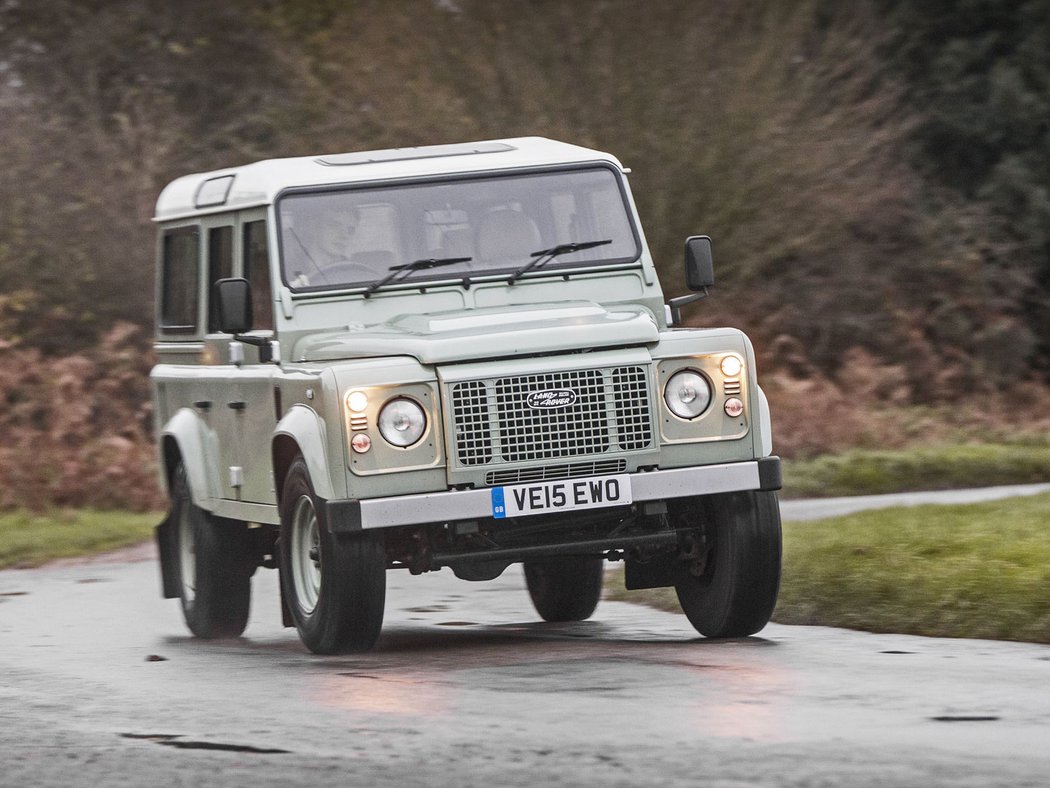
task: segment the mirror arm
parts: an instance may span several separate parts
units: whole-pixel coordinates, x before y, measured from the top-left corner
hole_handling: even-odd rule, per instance
[[[272,359],[272,348],[271,339],[265,337],[242,335],[244,334],[234,334],[233,340],[259,348],[259,363],[269,363]]]
[[[682,320],[681,315],[681,309],[682,307],[700,300],[708,296],[708,287],[704,286],[702,290],[688,295],[675,298],[668,301],[674,325],[681,325]]]

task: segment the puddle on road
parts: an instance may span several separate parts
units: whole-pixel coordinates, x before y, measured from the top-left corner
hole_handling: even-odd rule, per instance
[[[123,733],[119,736],[127,739],[147,741],[165,746],[169,746],[181,749],[191,749],[221,751],[256,754],[290,754],[291,751],[275,748],[265,748],[246,745],[203,741],[185,740],[182,735],[170,734],[145,734]]]
[[[1001,717],[993,715],[942,715],[929,718],[931,721],[946,722],[982,722],[999,721]]]

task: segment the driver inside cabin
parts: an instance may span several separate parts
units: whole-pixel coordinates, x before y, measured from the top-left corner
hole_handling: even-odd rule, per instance
[[[298,222],[287,221],[286,228],[299,247],[298,263],[293,270],[289,283],[294,289],[335,283],[346,277],[341,275],[339,270],[353,264],[352,260],[355,237],[360,220],[360,212],[354,205],[340,208],[331,208],[313,213],[301,212]]]

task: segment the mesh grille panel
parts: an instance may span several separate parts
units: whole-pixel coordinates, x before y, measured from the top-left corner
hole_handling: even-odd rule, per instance
[[[612,376],[616,416],[617,440],[623,450],[637,450],[648,446],[651,440],[648,399],[646,395],[646,376],[643,368],[635,367],[626,367],[613,370]]]
[[[498,471],[491,471],[486,474],[484,482],[488,485],[503,485],[613,474],[624,472],[627,466],[625,458],[615,459],[524,468],[515,468]]]
[[[516,462],[591,454],[605,451],[609,445],[603,382],[601,371],[589,370],[577,372],[554,373],[496,380],[495,388],[496,409],[500,428],[501,457],[508,462]],[[526,401],[530,393],[544,390],[571,390],[576,392],[576,402],[569,406],[553,409],[532,408]]]
[[[452,406],[455,420],[457,456],[462,464],[475,465],[488,463],[492,458],[487,400],[485,383],[481,381],[471,381],[455,385],[452,390]]]
[[[449,387],[454,429],[455,457],[462,466],[479,466],[494,463],[536,462],[616,451],[642,450],[653,443],[646,367],[622,367],[603,370],[576,370],[455,383]]]

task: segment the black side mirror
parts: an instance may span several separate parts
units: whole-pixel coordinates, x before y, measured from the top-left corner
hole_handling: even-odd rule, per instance
[[[714,285],[712,242],[709,236],[691,236],[685,242],[685,262],[687,286],[694,291],[702,291]]]
[[[693,294],[672,299],[668,302],[669,312],[669,325],[682,325],[681,308],[706,297],[709,289],[714,283],[712,245],[709,236],[691,236],[685,242],[685,264],[687,285]]]
[[[219,329],[222,333],[241,334],[251,330],[253,321],[251,289],[249,282],[243,278],[229,278],[218,280],[215,284],[213,290],[213,297],[217,300]]]

